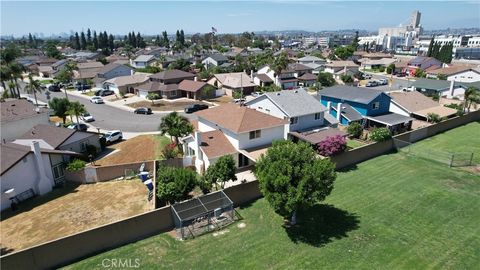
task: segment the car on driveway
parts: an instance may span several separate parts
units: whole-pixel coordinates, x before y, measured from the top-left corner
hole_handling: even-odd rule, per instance
[[[135,115],[136,114],[146,114],[144,115],[152,114],[152,112],[151,108],[143,107],[141,107],[134,110]]]
[[[111,90],[101,89],[103,90],[99,90],[95,92],[95,96],[107,96],[115,94],[113,93],[115,92]]]
[[[114,131],[110,131],[104,134],[103,138],[105,138],[105,142],[108,144],[110,144],[114,142],[121,141],[123,137],[123,135],[121,131],[117,130],[112,130]]]
[[[373,77],[369,74],[364,73],[362,74],[363,78],[367,80],[372,78]]]
[[[259,92],[257,90],[256,92],[252,92],[252,94],[250,94],[254,97],[257,97],[263,94],[261,93],[263,92]]]
[[[66,128],[71,129],[82,131],[87,131],[88,127],[86,124],[73,124],[71,125]]]
[[[184,110],[187,114],[202,110],[207,109],[208,109],[209,106],[205,104],[193,104],[193,105],[186,106]]]
[[[53,85],[48,86],[48,90],[51,92],[60,92],[61,90],[60,85],[56,84],[51,84]]]
[[[104,102],[102,98],[97,96],[95,96],[91,98],[90,101],[91,102],[97,104],[103,104]]]
[[[76,84],[76,86],[75,86],[78,91],[80,91],[87,90],[91,88],[91,86],[87,84]]]
[[[90,113],[86,112],[87,113],[83,113],[81,116],[81,119],[85,122],[92,122],[96,120],[94,118]]]

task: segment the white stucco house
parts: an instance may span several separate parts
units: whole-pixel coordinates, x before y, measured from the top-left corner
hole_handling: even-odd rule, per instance
[[[75,156],[79,154],[69,151],[47,149],[40,147],[40,143],[36,141],[32,141],[30,146],[20,145],[12,143],[0,144],[1,156],[0,180],[1,184],[1,209],[2,211],[10,207],[12,203],[19,203],[33,196],[46,194],[52,190],[54,186],[64,181],[64,159],[68,156]]]
[[[260,156],[260,154],[266,151],[274,140],[286,140],[288,129],[288,121],[246,107],[229,103],[195,113],[198,118],[198,122],[196,122],[196,129],[194,133],[182,139],[185,155],[195,160],[195,166],[198,172],[202,174],[212,164],[222,156],[228,155],[232,155],[238,168],[244,168],[253,165]]]
[[[472,68],[468,66],[462,65],[454,65],[452,66],[438,69],[427,72],[427,78],[436,78],[440,75],[446,76],[447,80],[450,81],[462,82],[466,83],[479,82],[480,80],[480,68]]]
[[[1,125],[0,132],[1,136],[0,137],[1,141],[10,141],[22,135],[36,125],[41,124],[49,124],[49,119],[50,109],[42,108],[38,108],[31,103],[24,99],[12,99],[0,103],[0,109],[1,113],[0,118]]]
[[[139,55],[139,56],[132,60],[131,58],[130,63],[130,65],[135,68],[145,68],[149,66],[156,61],[156,57],[153,55]]]

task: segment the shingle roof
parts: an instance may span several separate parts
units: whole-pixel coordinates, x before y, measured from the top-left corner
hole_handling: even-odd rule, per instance
[[[0,109],[1,113],[0,118],[1,122],[9,122],[31,117],[48,111],[48,109],[38,108],[38,112],[37,114],[36,107],[25,99],[16,99],[14,100],[10,100],[0,103]]]
[[[423,89],[427,89],[442,90],[449,89],[450,87],[451,82],[449,81],[439,80],[433,79],[419,78],[410,84],[416,88]]]
[[[143,91],[151,92],[166,91],[173,91],[178,90],[178,84],[164,84],[160,82],[156,81],[149,81],[136,87],[134,88]]]
[[[322,112],[327,110],[321,103],[305,91],[305,90],[300,89],[296,90],[284,90],[276,92],[268,92],[263,95],[270,100],[280,108],[286,114],[290,117],[294,117]],[[261,96],[246,103],[247,106],[254,103],[257,100],[265,98]]]
[[[93,62],[89,62],[77,63],[77,68],[80,69],[78,70],[83,69],[100,68],[104,66],[101,62],[91,61]]]
[[[107,80],[108,81],[105,82],[114,84],[118,86],[123,86],[131,84],[135,84],[142,83],[148,80],[149,78],[147,74],[140,73],[138,74],[130,75],[126,76],[122,76]]]
[[[315,145],[323,141],[328,137],[341,136],[347,136],[347,134],[335,128],[328,128],[321,130],[317,131],[303,132],[289,132],[293,135],[303,140]]]
[[[434,75],[443,74],[448,76],[452,75],[467,71],[473,71],[477,73],[480,73],[480,71],[476,69],[472,68],[468,66],[458,65],[454,65],[456,66],[445,67],[447,68],[441,68],[429,71],[427,72],[430,74],[436,74]]]
[[[172,79],[190,78],[194,78],[195,76],[194,74],[180,70],[174,69],[172,70],[167,70],[151,75],[150,78],[155,79],[165,80]]]
[[[322,96],[331,97],[348,101],[356,102],[364,104],[368,104],[369,103],[378,96],[384,92],[368,88],[362,88],[350,86],[340,85],[335,86],[329,87],[322,90],[318,93]]]
[[[363,116],[355,109],[348,104],[344,103],[346,104],[342,104],[341,113],[342,115],[350,121],[355,121],[363,119]]]
[[[235,133],[241,133],[283,125],[287,124],[287,121],[265,114],[249,108],[231,103],[229,103],[194,113],[200,118],[203,118],[210,122],[214,123]]]
[[[225,56],[221,54],[212,54],[208,56],[205,59],[209,57],[218,62],[227,61],[228,61],[228,58]]]
[[[309,55],[306,56],[298,59],[298,61],[303,62],[309,61],[316,62],[325,62],[325,60],[321,58],[315,56]]]
[[[256,76],[260,81],[265,82],[273,82],[273,81],[268,75],[264,74],[257,74]]]
[[[289,64],[285,70],[282,70],[282,73],[287,73],[299,71],[312,70],[312,68],[306,65],[298,63],[291,63],[293,64]]]
[[[184,80],[178,85],[178,89],[181,90],[192,92],[196,92],[203,88],[203,87],[207,85],[207,83],[203,82],[188,80]]]
[[[346,66],[347,68],[350,67],[357,67],[359,66],[352,61],[333,61],[330,63],[328,63],[324,66],[331,67],[340,67],[342,68]]]
[[[54,148],[58,147],[66,140],[76,132],[76,130],[71,129],[52,126],[50,125],[40,124],[35,126],[30,130],[21,136],[19,139],[39,139],[43,140],[47,143]]]
[[[148,62],[154,59],[156,57],[153,55],[140,55],[134,59],[134,62]]]
[[[214,74],[214,75],[221,84],[231,88],[250,87],[256,86],[252,81],[251,83],[250,77],[244,72],[238,72],[234,73],[226,73]]]
[[[390,95],[393,102],[399,105],[404,108],[411,113],[414,112],[434,107],[439,106],[439,103],[436,102],[417,91],[403,92],[391,92]]]
[[[297,78],[300,80],[307,81],[309,81],[316,80],[317,78],[318,77],[310,73],[306,73],[301,76]]]
[[[412,118],[402,115],[393,113],[390,113],[386,114],[378,116],[368,116],[367,118],[387,125],[391,125],[391,126],[399,124],[408,122],[413,120]]]
[[[230,142],[225,136],[222,131],[218,130],[213,130],[215,131],[204,132],[200,134],[201,138],[201,143],[200,147],[209,159],[226,155],[236,153],[237,151]]]
[[[115,63],[109,63],[98,70],[98,74],[103,74],[115,69],[119,67],[123,66],[129,69],[133,70],[133,68],[119,64]]]

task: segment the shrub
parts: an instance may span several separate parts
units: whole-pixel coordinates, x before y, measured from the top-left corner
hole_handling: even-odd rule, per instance
[[[344,137],[340,135],[335,135],[337,136],[327,137],[327,138],[316,145],[316,149],[319,154],[323,156],[332,156],[342,152],[346,149],[346,141]]]
[[[371,131],[369,135],[369,138],[374,141],[376,142],[380,142],[385,141],[391,138],[392,137],[390,132],[387,128],[381,127],[383,128],[376,128]]]
[[[392,74],[394,72],[395,68],[395,63],[394,65],[393,63],[389,65],[386,69],[386,73],[388,74]]]
[[[434,113],[428,113],[427,116],[427,120],[428,122],[437,123],[441,122],[443,119],[438,114]]]
[[[190,197],[189,194],[194,188],[197,183],[197,176],[195,172],[189,169],[170,167],[160,167],[157,172],[157,197],[162,200],[166,202],[172,203],[187,199]]]
[[[363,128],[361,124],[357,122],[351,122],[347,128],[347,132],[351,138],[358,138],[362,135],[363,131]]]
[[[84,168],[86,164],[86,162],[82,160],[78,159],[75,159],[69,163],[66,168],[67,171],[71,171],[71,172],[80,170]]]
[[[342,77],[340,77],[342,81],[346,84],[354,83],[353,82],[354,80],[353,79],[350,75],[346,74],[342,75],[340,76]]]
[[[384,72],[385,71],[385,67],[384,66],[380,66],[378,70],[381,72]]]
[[[162,150],[162,155],[164,159],[172,159],[176,157],[177,157],[178,153],[177,148],[177,144],[174,142],[167,144]]]

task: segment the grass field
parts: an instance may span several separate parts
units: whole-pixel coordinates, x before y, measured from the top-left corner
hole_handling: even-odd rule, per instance
[[[68,267],[68,269],[102,269],[101,263],[104,258],[140,259],[140,268],[153,269],[353,269],[476,269],[480,262],[480,191],[480,175],[402,153],[381,156],[339,173],[333,192],[324,203],[299,213],[299,223],[297,227],[289,228],[282,227],[283,219],[273,212],[265,200],[261,199],[238,210],[243,219],[227,228],[219,235],[208,234],[191,240],[179,241],[166,234],[159,235],[86,259]],[[473,128],[469,125],[458,129],[418,143],[419,147],[442,141],[443,146],[454,151],[460,151],[463,147],[475,149],[480,143],[480,136],[473,136],[467,131]],[[458,139],[462,139],[463,145],[457,143]],[[243,222],[246,226],[237,226]]]
[[[352,149],[360,147],[365,145],[366,144],[358,140],[351,139],[347,139],[347,147],[350,149]]]

